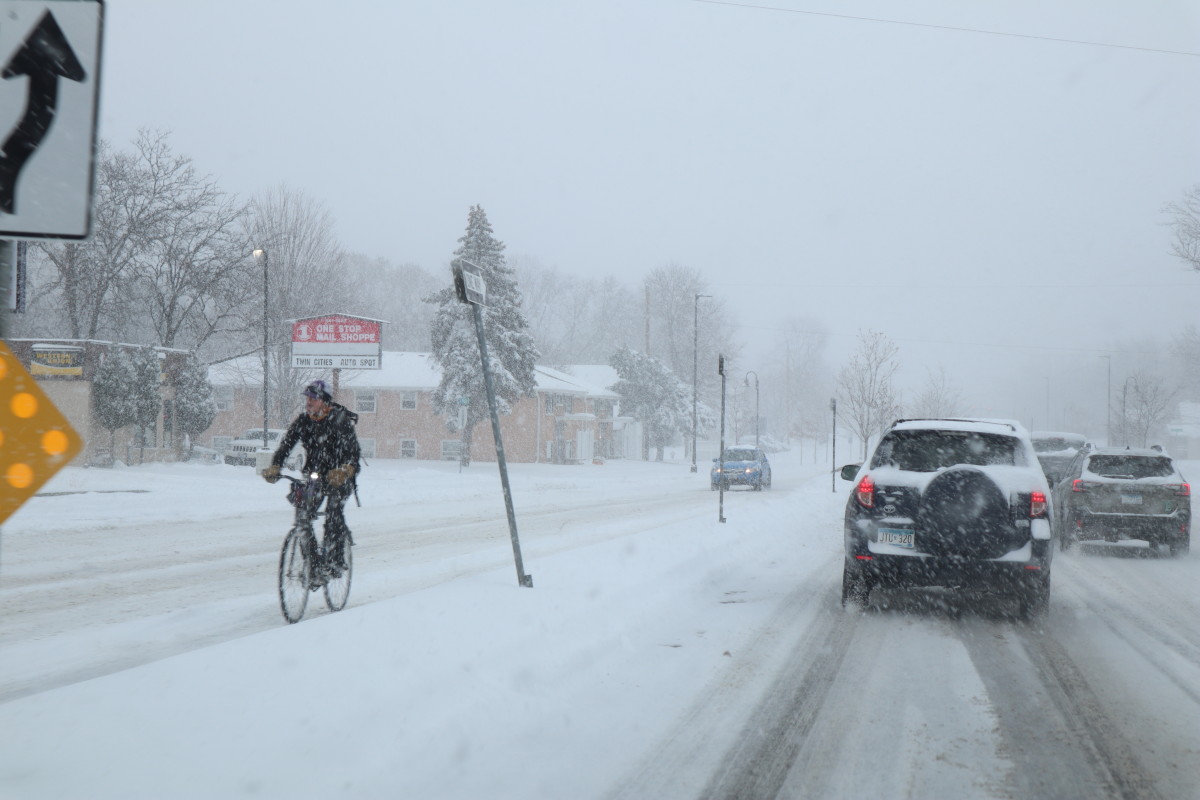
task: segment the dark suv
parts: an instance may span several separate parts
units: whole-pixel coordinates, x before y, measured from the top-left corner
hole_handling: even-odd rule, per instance
[[[931,587],[1001,591],[1016,598],[1022,618],[1038,616],[1048,610],[1052,559],[1049,488],[1036,457],[1029,434],[1015,422],[966,419],[919,419],[896,421],[875,446],[865,466],[851,464],[841,469],[842,478],[856,482],[845,510],[845,551],[842,603],[864,606],[874,586]]]
[[[1116,542],[1122,539],[1144,540],[1152,546],[1167,545],[1173,556],[1186,554],[1190,548],[1190,485],[1179,472],[1169,455],[1154,449],[1098,448],[1080,452],[1067,468],[1064,478],[1055,489],[1060,525],[1060,546],[1066,550],[1074,541],[1093,540]]]

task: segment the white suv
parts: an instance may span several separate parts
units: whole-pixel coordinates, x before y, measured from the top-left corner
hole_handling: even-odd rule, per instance
[[[241,437],[230,442],[225,451],[224,463],[232,465],[245,465],[254,466],[256,462],[256,455],[263,447],[263,437],[261,428],[247,430]],[[303,465],[305,454],[303,446],[297,443],[283,465],[290,469],[298,469]],[[277,448],[285,432],[281,429],[267,429],[267,447],[272,451]]]

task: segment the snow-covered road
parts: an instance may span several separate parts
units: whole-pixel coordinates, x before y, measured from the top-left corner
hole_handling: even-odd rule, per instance
[[[0,797],[419,797],[1200,798],[1200,558],[1168,559],[1131,547],[1084,547],[1055,557],[1051,614],[1034,626],[1017,622],[1004,602],[952,598],[938,592],[876,592],[865,613],[840,609],[841,510],[849,483],[832,492],[828,468],[779,454],[773,491],[727,493],[725,525],[716,522],[717,496],[683,463],[610,462],[602,466],[512,465],[512,476],[523,554],[535,588],[518,589],[495,467],[379,461],[364,474],[363,507],[349,510],[357,543],[354,585],[347,610],[330,616],[315,595],[303,623],[284,626],[273,587],[279,545],[290,518],[282,490],[249,478],[249,469],[189,465],[65,471],[46,490],[79,493],[35,498],[0,531]],[[313,757],[335,769],[307,769]]]

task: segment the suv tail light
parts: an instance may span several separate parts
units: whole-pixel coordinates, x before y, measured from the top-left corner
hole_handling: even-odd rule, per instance
[[[859,504],[865,508],[874,508],[874,495],[875,485],[870,476],[864,476],[859,482],[855,489],[855,495]]]
[[[1042,518],[1046,517],[1048,508],[1046,496],[1042,491],[1034,491],[1031,493],[1029,518]]]
[[[1172,485],[1175,494],[1182,496],[1190,496],[1190,483],[1183,483],[1181,484]]]
[[[1072,485],[1072,492],[1086,492],[1086,486],[1085,482],[1081,479],[1078,478],[1073,480]]]

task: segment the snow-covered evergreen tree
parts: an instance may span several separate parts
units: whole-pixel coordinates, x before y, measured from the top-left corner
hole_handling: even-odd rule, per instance
[[[458,268],[464,259],[480,267],[486,286],[486,306],[481,308],[492,376],[499,412],[506,415],[519,397],[534,395],[536,386],[534,368],[539,355],[521,308],[522,299],[512,270],[506,263],[503,243],[496,239],[482,207],[475,205],[469,211],[466,231],[459,241],[451,267]],[[429,296],[426,301],[439,305],[431,327],[432,356],[442,369],[442,378],[432,398],[434,410],[445,418],[451,430],[460,430],[460,411],[465,408],[465,420],[461,426],[462,438],[461,464],[470,464],[470,444],[475,425],[490,418],[472,307],[460,302],[452,286]]]
[[[193,355],[188,356],[175,377],[175,398],[173,404],[175,434],[188,436],[190,457],[190,442],[198,435],[208,429],[216,416],[216,409],[213,398],[213,388],[207,377],[207,368]]]
[[[608,388],[621,395],[621,413],[628,413],[644,424],[648,446],[656,448],[656,461],[663,461],[663,448],[672,441],[676,433],[691,433],[692,388],[680,381],[659,359],[625,347],[613,354],[609,363],[618,373],[619,381]],[[711,418],[711,412],[705,407],[705,416]]]
[[[137,379],[134,363],[129,353],[123,348],[114,347],[110,349],[101,362],[94,376],[92,392],[94,419],[106,430],[110,431],[110,452],[115,450],[115,431],[134,423],[137,417],[137,407],[132,389]],[[111,453],[115,460],[116,453]]]
[[[143,347],[133,350],[130,356],[134,372],[134,382],[130,388],[130,394],[135,410],[135,422],[138,426],[138,442],[140,449],[139,461],[144,461],[144,450],[146,443],[146,431],[155,427],[162,408],[162,398],[160,388],[160,379],[162,368],[162,363],[157,351],[149,347]]]

